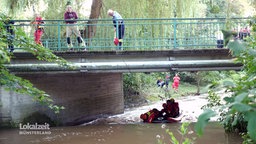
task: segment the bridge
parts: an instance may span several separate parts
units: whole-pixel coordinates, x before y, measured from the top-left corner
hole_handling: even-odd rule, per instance
[[[234,62],[233,58],[228,49],[194,49],[192,50],[173,50],[151,51],[105,51],[75,52],[55,52],[56,55],[65,59],[72,62],[74,68],[70,69],[57,65],[59,64],[51,63],[41,62],[36,59],[32,54],[26,53],[14,53],[14,57],[11,61],[11,64],[6,65],[10,71],[22,73],[23,72],[59,72],[63,71],[68,72],[99,73],[103,73],[116,72],[120,73],[139,72],[158,72],[181,71],[202,71],[225,70],[241,70],[242,65]]]
[[[124,112],[123,85],[123,79],[122,74],[132,72],[157,72],[182,71],[240,70],[243,65],[234,63],[233,57],[230,53],[228,48],[217,49],[215,33],[225,27],[226,19],[214,19],[210,18],[202,19],[176,19],[125,19],[126,29],[123,50],[117,50],[113,43],[113,25],[111,20],[80,20],[77,24],[81,30],[84,40],[87,44],[87,51],[82,51],[83,48],[76,46],[75,36],[73,39],[75,51],[69,51],[66,45],[65,30],[65,25],[62,20],[46,20],[45,29],[45,33],[42,40],[45,47],[53,50],[56,55],[64,58],[75,65],[75,69],[66,69],[55,64],[36,60],[34,56],[28,53],[24,52],[22,47],[15,46],[14,56],[10,64],[6,65],[9,70],[17,75],[30,80],[37,87],[47,92],[53,99],[55,103],[67,107],[57,116],[47,109],[35,103],[28,97],[22,98],[11,91],[9,94],[0,88],[1,97],[1,101],[7,101],[2,107],[0,112],[14,121],[19,122],[25,117],[36,111],[47,114],[50,118],[65,125],[71,125],[80,123],[91,120],[104,115],[110,115]],[[19,20],[14,25],[23,29],[27,34],[32,36],[33,30],[26,20]],[[245,27],[247,19],[238,18],[231,19],[233,28]],[[87,24],[86,21],[94,21]],[[12,104],[13,100],[17,102]]]
[[[217,32],[223,29],[230,28],[238,33],[241,28],[245,28],[248,25],[247,22],[249,18],[177,18],[159,18],[157,19],[125,19],[124,21],[126,27],[124,40],[123,49],[127,51],[132,50],[140,50],[144,51],[153,50],[187,49],[193,49],[216,48]],[[114,33],[112,19],[87,19],[85,20],[78,20],[77,24],[89,51],[107,51],[116,50],[117,48],[113,43],[113,35]],[[45,47],[55,51],[67,51],[66,36],[66,25],[63,20],[44,20],[44,34],[42,38],[43,44]],[[30,20],[15,20],[14,27],[23,29],[27,36],[34,37],[34,26],[30,24]],[[76,37],[73,34],[72,39],[75,51],[78,51],[84,49],[77,45]],[[16,51],[23,48],[16,45]]]

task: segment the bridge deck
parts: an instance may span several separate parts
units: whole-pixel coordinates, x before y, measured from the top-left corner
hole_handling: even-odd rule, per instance
[[[67,60],[73,63],[76,69],[66,69],[57,65],[53,63],[47,63],[37,60],[32,54],[28,53],[14,53],[15,57],[11,60],[11,64],[6,66],[13,72],[59,72],[63,71],[86,72],[91,72],[95,73],[102,72],[155,72],[178,71],[202,71],[225,70],[240,70],[242,66],[241,64],[236,64],[233,59],[232,55],[230,54],[228,49],[196,49],[192,50],[176,50],[154,51],[101,51],[79,52],[55,52],[56,55],[62,57]]]

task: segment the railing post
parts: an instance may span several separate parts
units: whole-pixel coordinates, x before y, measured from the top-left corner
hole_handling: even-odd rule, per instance
[[[61,35],[60,34],[61,30],[60,25],[60,21],[58,21],[58,52],[61,48]]]
[[[45,47],[48,48],[49,48],[48,42],[48,38],[45,42]]]
[[[174,48],[177,48],[176,41],[177,43],[176,37],[176,33],[177,25],[176,18],[174,18]]]

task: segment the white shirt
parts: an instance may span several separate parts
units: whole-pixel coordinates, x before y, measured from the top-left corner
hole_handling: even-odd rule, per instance
[[[216,39],[219,40],[223,40],[223,33],[221,31],[217,31],[215,34]]]

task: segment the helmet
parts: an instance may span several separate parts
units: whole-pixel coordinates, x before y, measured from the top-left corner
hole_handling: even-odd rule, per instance
[[[141,119],[146,120],[147,119],[147,115],[145,114],[141,114],[140,117]]]
[[[171,103],[174,103],[175,101],[172,97],[170,100]]]
[[[118,38],[114,38],[114,44],[117,46],[119,42]]]

